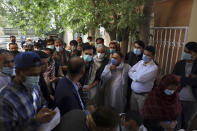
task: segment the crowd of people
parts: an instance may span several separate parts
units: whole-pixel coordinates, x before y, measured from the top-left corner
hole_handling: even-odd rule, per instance
[[[172,73],[164,75],[161,80],[156,81],[158,72],[159,64],[154,59],[156,52],[154,47],[146,44],[140,40],[135,41],[133,50],[129,51],[125,57],[120,51],[120,44],[116,41],[111,41],[108,48],[104,43],[104,38],[97,38],[95,43],[90,35],[88,38],[88,42],[84,44],[81,37],[71,41],[68,45],[60,38],[55,39],[49,38],[44,45],[39,43],[34,43],[29,39],[24,43],[20,51],[15,36],[10,37],[11,42],[8,46],[8,50],[4,49],[0,49],[0,131],[40,131],[40,127],[44,124],[56,122],[56,125],[50,130],[57,131],[176,131],[180,130],[191,131],[197,128],[195,124],[197,117],[197,42],[189,42],[185,45],[182,60],[177,62]],[[60,115],[59,117],[60,123],[54,120],[59,110]]]

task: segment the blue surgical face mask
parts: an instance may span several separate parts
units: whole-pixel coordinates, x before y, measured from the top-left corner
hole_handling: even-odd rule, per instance
[[[118,65],[118,61],[116,59],[112,58],[111,60],[111,64],[114,65]]]
[[[39,81],[40,77],[38,76],[27,76],[25,81],[23,83],[24,86],[30,88],[32,88],[34,86],[38,86]]]
[[[183,60],[191,60],[192,58],[190,53],[183,52],[182,57]]]
[[[141,50],[139,49],[134,48],[133,53],[136,55],[140,55],[141,54]]]
[[[63,51],[63,47],[59,46],[57,48],[56,46],[56,51],[59,52]]]
[[[54,49],[54,45],[49,45],[46,47],[53,50]]]
[[[142,56],[143,61],[147,63],[151,61],[151,58],[148,56],[143,54],[143,58]]]
[[[14,67],[3,67],[2,69],[2,73],[7,74],[5,75],[13,76],[15,72],[15,71]]]
[[[84,55],[83,57],[84,61],[89,62],[93,61],[92,60],[92,56],[88,55]]]
[[[166,95],[170,95],[169,96],[174,94],[175,90],[173,90],[165,89],[164,92]]]
[[[116,52],[116,50],[114,49],[110,49],[110,54],[112,54]]]

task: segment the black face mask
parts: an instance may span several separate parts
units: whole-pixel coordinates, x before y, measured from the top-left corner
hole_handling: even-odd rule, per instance
[[[15,56],[19,53],[20,53],[20,52],[16,50],[15,51],[11,51],[9,52]]]
[[[11,39],[12,43],[16,43],[16,40],[12,40]]]

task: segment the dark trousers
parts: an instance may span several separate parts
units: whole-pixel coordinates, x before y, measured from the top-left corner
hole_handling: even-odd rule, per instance
[[[181,101],[182,109],[182,111],[178,118],[178,123],[177,128],[179,129],[183,129],[187,130],[188,128],[188,124],[189,122],[194,116],[197,111],[197,102],[187,101]]]

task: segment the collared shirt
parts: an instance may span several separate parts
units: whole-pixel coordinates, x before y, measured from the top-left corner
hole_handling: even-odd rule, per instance
[[[14,82],[11,82],[0,94],[0,130],[2,131],[7,130],[5,131],[17,130],[21,130],[26,128],[35,130],[36,126],[37,127],[35,123],[37,123],[34,118],[37,113],[42,106],[42,102],[41,94],[39,89],[40,88],[36,86],[33,88],[29,88],[22,86],[24,85],[19,85]]]
[[[11,80],[10,76],[8,76],[0,72],[0,93],[7,85],[8,87],[8,85],[11,81]]]
[[[78,89],[79,89],[76,83],[72,82],[77,93],[81,106],[84,111],[85,109],[85,107],[80,96]]]
[[[71,80],[70,79],[67,75],[66,77],[73,83],[73,85],[77,93],[78,99],[79,97],[80,104],[83,110],[85,110],[85,107],[83,103],[78,90],[79,90],[79,89],[76,83]]]
[[[157,65],[153,62],[153,60],[146,64],[145,64],[143,60],[141,60],[130,69],[128,75],[129,73],[129,76],[133,81],[131,85],[131,89],[135,92],[138,93],[144,93],[149,92],[151,91],[153,87],[154,81],[156,77],[158,69]]]

